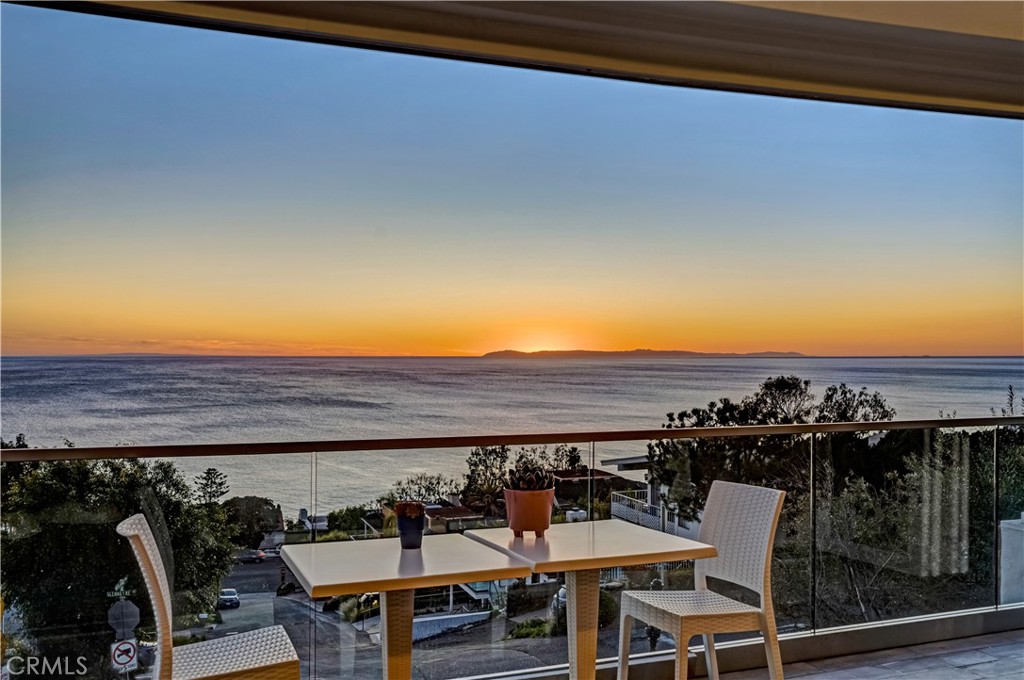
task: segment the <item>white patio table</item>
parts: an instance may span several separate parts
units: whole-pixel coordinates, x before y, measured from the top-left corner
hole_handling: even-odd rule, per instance
[[[510,556],[524,560],[535,573],[565,572],[569,666],[570,680],[594,680],[596,668],[600,569],[605,568],[714,557],[718,554],[713,546],[615,519],[590,522],[580,522],[552,525],[539,540],[530,531],[522,538],[516,538],[508,527],[467,531],[464,535]]]
[[[281,549],[281,557],[310,596],[316,598],[372,592],[381,592],[381,640],[384,678],[388,680],[408,680],[412,671],[412,629],[414,590],[418,588],[523,577],[531,574],[529,565],[515,557],[494,550],[457,534],[425,536],[420,550],[403,550],[398,539],[379,539],[286,545]]]

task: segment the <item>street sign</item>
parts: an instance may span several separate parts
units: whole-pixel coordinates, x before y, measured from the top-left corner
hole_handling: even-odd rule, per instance
[[[126,576],[116,583],[113,590],[107,592],[107,597],[118,598],[123,598],[128,597],[134,594],[134,589],[128,588],[127,583],[128,577]]]
[[[120,600],[112,605],[108,612],[108,622],[115,631],[118,639],[130,639],[133,635],[133,631],[140,621],[139,608],[129,600]]]
[[[112,644],[110,651],[111,664],[114,671],[119,673],[136,670],[138,667],[138,651],[137,642],[135,639],[119,640]]]

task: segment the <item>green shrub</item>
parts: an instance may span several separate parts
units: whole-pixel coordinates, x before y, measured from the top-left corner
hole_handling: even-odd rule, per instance
[[[354,597],[349,597],[342,602],[339,608],[339,612],[344,620],[351,623],[356,621],[359,613],[359,605],[358,598]]]
[[[530,618],[516,625],[507,635],[507,639],[543,638],[549,635],[550,624],[546,619],[540,618]]]
[[[336,529],[317,535],[316,542],[326,542],[350,540],[350,534],[345,531]]]
[[[619,605],[613,596],[602,590],[599,599],[598,624],[599,628],[603,628],[614,623],[618,620],[619,610]],[[550,635],[554,636],[567,635],[567,616],[565,607],[560,607],[550,626]]]
[[[556,581],[552,581],[542,584],[527,585],[521,581],[515,584],[507,590],[506,604],[507,614],[512,617],[529,612],[547,608],[554,594],[558,592],[560,586]]]
[[[205,634],[199,636],[187,635],[178,635],[172,636],[172,646],[177,647],[204,641],[206,640]]]
[[[599,603],[598,622],[599,629],[615,623],[618,619],[619,613],[619,604],[612,595],[602,590],[600,593]]]

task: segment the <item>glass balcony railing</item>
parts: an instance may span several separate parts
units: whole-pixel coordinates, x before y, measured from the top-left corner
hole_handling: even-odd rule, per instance
[[[778,629],[784,641],[854,625],[885,626],[917,617],[992,612],[1024,604],[1024,417],[998,418],[390,440],[88,449],[4,449],[2,457],[0,537],[4,657],[60,659],[80,677],[114,678],[109,647],[119,636],[108,620],[113,606],[125,599],[138,606],[138,667],[129,676],[143,679],[158,650],[151,600],[127,541],[113,530],[119,521],[140,511],[152,520],[172,593],[173,645],[186,645],[281,624],[299,656],[302,678],[368,678],[381,676],[381,597],[376,591],[312,600],[279,556],[283,545],[316,541],[370,541],[394,535],[393,501],[413,497],[426,501],[428,533],[454,533],[506,523],[499,476],[523,452],[555,470],[557,505],[552,522],[616,519],[695,539],[708,487],[715,478],[775,487],[788,491],[774,549],[772,579]],[[477,581],[417,590],[414,598],[413,663],[417,677],[441,680],[490,674],[565,673],[567,654],[564,573],[498,581]],[[693,562],[625,566],[601,571],[598,659],[615,658],[619,642],[618,603],[623,589],[684,589],[693,587]],[[630,652],[639,659],[670,658],[676,644],[670,635],[638,624],[630,635]],[[751,594],[719,583],[724,594],[743,600]],[[725,636],[739,646],[748,635]],[[436,473],[459,469],[458,478]]]

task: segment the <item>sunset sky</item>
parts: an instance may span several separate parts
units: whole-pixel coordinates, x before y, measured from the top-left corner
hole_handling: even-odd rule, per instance
[[[463,355],[503,349],[680,349],[715,352],[793,351],[823,355],[1019,355],[1024,353],[1024,122],[681,89],[203,31],[3,4],[2,17],[2,354],[138,353]]]

